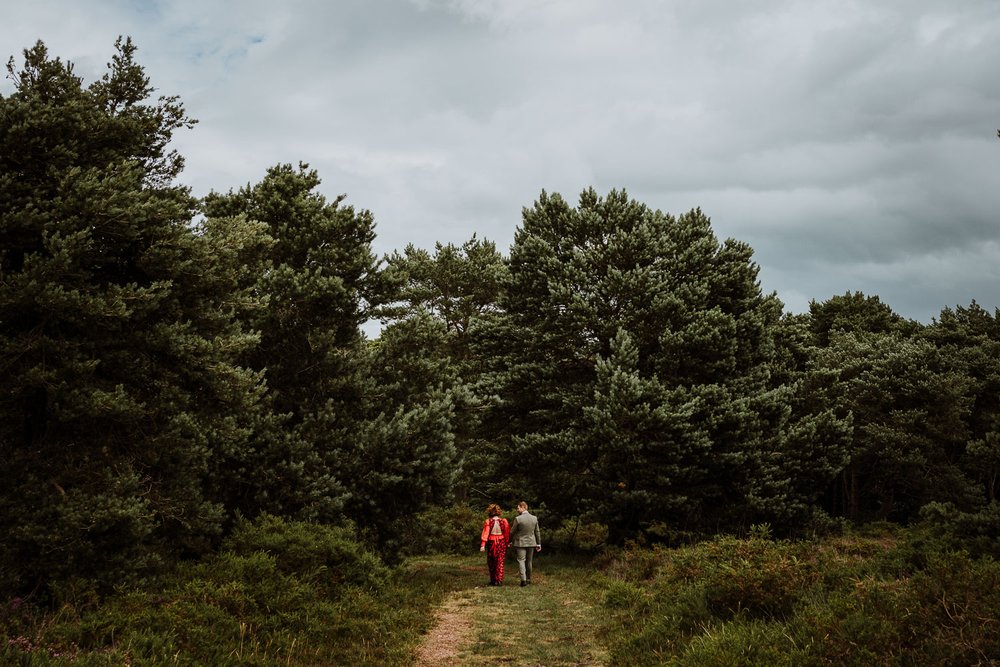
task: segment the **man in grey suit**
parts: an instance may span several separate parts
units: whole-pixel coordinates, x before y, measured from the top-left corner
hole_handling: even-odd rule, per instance
[[[519,568],[521,583],[522,587],[531,584],[532,564],[533,553],[541,551],[540,533],[537,518],[528,512],[528,505],[523,501],[518,504],[517,508],[519,515],[511,521],[510,543],[516,550],[516,556]]]

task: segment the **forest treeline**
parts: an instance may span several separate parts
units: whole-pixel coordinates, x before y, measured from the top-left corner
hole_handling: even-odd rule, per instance
[[[458,499],[527,500],[543,506],[550,525],[574,519],[607,525],[610,541],[677,541],[768,524],[777,535],[797,535],[843,521],[927,522],[974,552],[995,554],[1000,546],[1000,315],[975,304],[945,308],[930,325],[906,320],[874,296],[853,292],[811,303],[808,314],[787,314],[776,295],[763,293],[748,244],[718,237],[700,209],[674,216],[649,208],[621,191],[584,191],[575,205],[546,191],[526,209],[507,255],[483,238],[376,257],[374,215],[320,195],[320,176],[306,165],[276,165],[255,184],[198,199],[177,181],[184,159],[169,147],[172,135],[195,124],[176,97],[156,97],[130,40],[120,40],[104,77],[87,85],[40,42],[7,66],[15,89],[0,99],[0,526],[0,591],[5,596],[38,593],[80,579],[105,588],[214,551],[242,520],[265,516],[353,527],[390,563],[398,555],[416,514]],[[384,325],[376,339],[367,339],[360,327],[374,318]]]

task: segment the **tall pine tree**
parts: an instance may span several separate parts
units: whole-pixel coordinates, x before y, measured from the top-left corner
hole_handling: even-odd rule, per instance
[[[561,514],[584,513],[608,522],[617,540],[666,523],[675,528],[700,529],[742,522],[767,514],[778,500],[760,494],[788,495],[780,484],[761,484],[756,474],[783,474],[768,463],[781,446],[781,429],[791,429],[783,396],[771,390],[770,367],[775,358],[774,332],[782,307],[775,296],[762,294],[750,246],[733,240],[717,241],[708,218],[697,209],[676,218],[650,209],[616,190],[603,197],[587,189],[574,209],[558,196],[544,193],[532,208],[526,209],[510,255],[510,280],[502,303],[505,313],[483,344],[496,350],[494,376],[500,401],[490,424],[517,462],[496,473],[507,484],[494,492],[529,494]]]
[[[371,533],[381,553],[392,562],[400,552],[400,538],[410,527],[414,514],[430,507],[440,507],[450,501],[462,467],[462,455],[456,445],[464,430],[459,413],[469,404],[468,391],[450,354],[450,337],[443,322],[424,312],[388,326],[379,338],[368,346],[366,406],[355,455],[350,464],[350,488],[349,515]]]
[[[815,341],[805,395],[811,403],[822,405],[853,424],[849,447],[849,458],[828,494],[829,510],[856,520],[887,519],[904,521],[913,517],[923,504],[935,500],[951,500],[967,506],[972,486],[961,470],[960,461],[969,437],[969,378],[920,334],[922,325],[899,317],[876,297],[848,293],[810,306],[809,318]]]
[[[280,165],[270,169],[259,184],[226,194],[212,194],[203,203],[212,227],[224,229],[250,224],[261,225],[261,252],[251,251],[241,285],[263,301],[260,308],[244,310],[240,316],[247,328],[260,332],[260,344],[243,357],[248,365],[266,376],[269,404],[278,420],[261,420],[252,440],[251,477],[240,479],[243,490],[237,504],[250,514],[262,511],[321,522],[351,518],[387,556],[396,552],[399,523],[428,505],[448,500],[459,464],[454,442],[456,401],[464,394],[447,350],[449,341],[442,324],[419,314],[389,326],[378,341],[365,341],[360,328],[391,295],[392,280],[383,273],[371,248],[375,225],[372,214],[341,205],[342,197],[330,202],[318,192],[319,174],[305,166]]]
[[[382,311],[383,321],[394,318],[398,321],[416,320],[413,324],[422,329],[427,325],[416,323],[427,314],[436,318],[443,324],[446,344],[444,350],[466,389],[455,393],[455,441],[464,461],[464,473],[458,480],[460,496],[466,497],[472,491],[488,484],[495,453],[489,433],[483,433],[481,417],[492,398],[492,386],[483,383],[488,362],[475,352],[479,346],[472,341],[487,331],[498,314],[500,297],[507,275],[507,264],[494,243],[474,237],[460,245],[437,243],[433,253],[408,245],[402,254],[394,252],[388,259],[387,274],[400,287],[394,303]],[[427,354],[435,355],[441,350],[431,345]]]
[[[85,88],[70,64],[50,57],[43,43],[25,51],[23,67],[8,66],[16,90],[0,100],[0,426],[4,482],[0,487],[0,561],[4,588],[34,589],[51,581],[83,576],[110,584],[170,553],[199,552],[219,529],[224,511],[206,489],[216,451],[240,449],[246,434],[244,415],[253,414],[259,397],[259,378],[235,364],[235,356],[255,341],[233,322],[211,280],[202,280],[212,251],[207,241],[191,232],[194,203],[187,189],[172,183],[182,168],[182,158],[167,148],[173,132],[192,125],[176,98],[148,99],[153,89],[135,58],[131,40],[118,40],[116,53],[103,78]]]
[[[242,312],[246,328],[260,332],[260,343],[242,357],[248,366],[266,375],[269,405],[282,422],[278,429],[273,422],[263,422],[254,440],[256,458],[240,504],[249,515],[262,511],[305,519],[328,520],[341,517],[350,491],[345,487],[365,402],[361,324],[369,318],[369,304],[381,302],[377,261],[369,246],[375,234],[372,214],[341,205],[342,197],[330,202],[316,190],[321,182],[315,170],[285,164],[272,167],[260,183],[224,194],[212,193],[203,203],[205,213],[216,227],[227,227],[247,220],[260,225],[267,240],[267,250],[253,256],[242,276],[242,284],[263,299],[262,307]]]
[[[950,453],[951,460],[959,466],[973,491],[964,498],[943,494],[923,510],[923,514],[932,518],[940,525],[963,539],[963,547],[1000,555],[1000,309],[990,313],[974,301],[967,307],[945,308],[937,321],[923,331],[924,336],[935,344],[949,367],[962,376],[967,381],[969,408],[965,428],[959,431],[968,436],[963,449],[952,446]]]

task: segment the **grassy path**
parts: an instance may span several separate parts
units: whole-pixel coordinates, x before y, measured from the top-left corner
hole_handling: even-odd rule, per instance
[[[536,559],[532,587],[518,587],[517,566],[510,560],[504,587],[485,586],[488,577],[482,557],[438,557],[430,560],[436,567],[446,563],[461,575],[463,586],[452,592],[436,610],[432,626],[418,650],[418,665],[425,667],[440,665],[480,666],[485,665],[538,666],[590,666],[607,664],[607,653],[597,637],[597,611],[590,600],[591,592],[586,566],[544,554]]]

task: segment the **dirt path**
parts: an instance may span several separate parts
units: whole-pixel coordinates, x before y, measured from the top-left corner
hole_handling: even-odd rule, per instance
[[[607,664],[607,654],[597,637],[597,611],[587,599],[586,572],[577,567],[540,559],[536,563],[533,586],[520,588],[516,577],[508,578],[502,587],[477,586],[452,593],[436,611],[433,625],[417,652],[419,667],[504,665],[517,666],[594,666]],[[482,579],[488,577],[483,566]]]
[[[418,650],[416,667],[433,667],[439,665],[454,665],[462,649],[471,642],[473,627],[473,598],[465,592],[458,592],[448,598],[435,615],[434,624]]]

